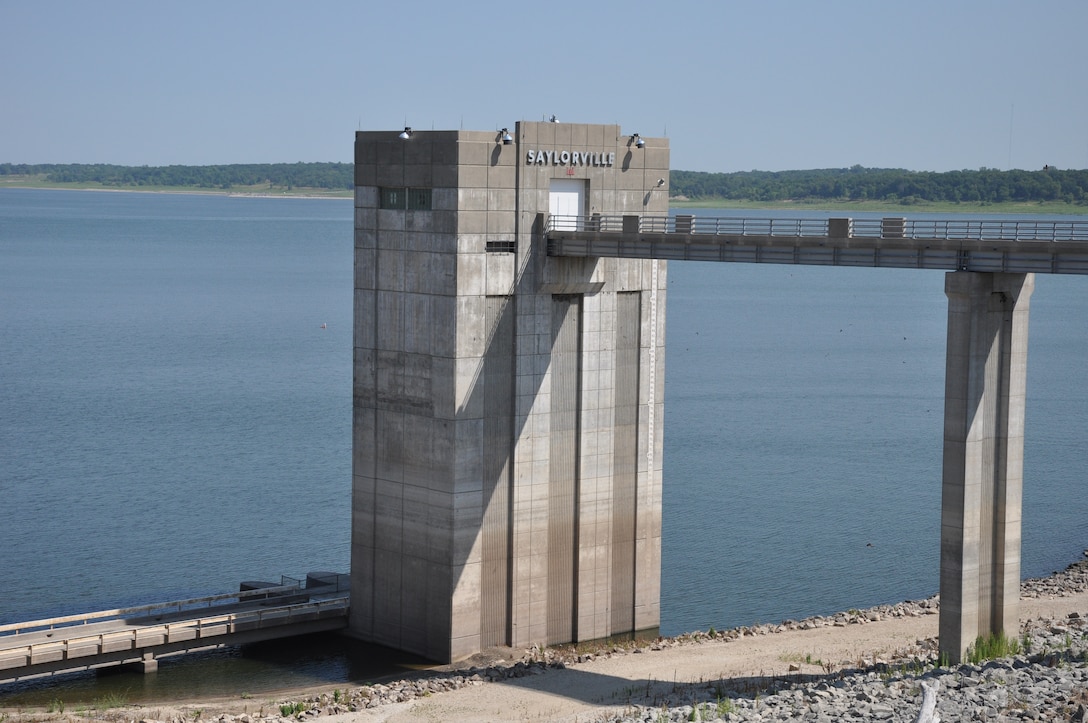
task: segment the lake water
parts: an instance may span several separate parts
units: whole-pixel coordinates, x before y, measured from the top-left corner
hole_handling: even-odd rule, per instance
[[[347,201],[0,189],[0,614],[1,623],[233,590],[242,579],[270,579],[349,567],[352,313],[352,208]],[[661,630],[665,634],[780,620],[927,596],[937,591],[946,312],[943,272],[675,262],[669,265]],[[1038,275],[1031,307],[1022,569],[1026,577],[1046,574],[1078,558],[1088,542],[1084,486],[1088,456],[1088,278]],[[164,666],[157,676],[118,679],[146,694],[263,688],[358,678],[365,666],[310,650],[304,665],[280,649],[258,663],[228,652]],[[105,678],[82,677],[74,690],[100,690]],[[696,211],[700,214],[766,216],[772,212]]]

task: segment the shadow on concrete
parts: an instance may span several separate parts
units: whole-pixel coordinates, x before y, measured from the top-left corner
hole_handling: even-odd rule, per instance
[[[877,672],[883,680],[921,677],[934,670],[932,665],[925,666],[906,660],[888,664],[880,663],[864,667],[824,668],[815,664],[803,664],[784,674],[757,672],[748,675],[714,676],[692,680],[677,677],[674,670],[661,669],[658,675],[627,677],[594,672],[560,662],[538,660],[438,672],[430,671],[406,679],[424,686],[430,683],[437,689],[457,689],[482,681],[516,689],[518,702],[532,706],[534,696],[541,696],[540,704],[546,706],[546,698],[560,698],[592,706],[670,708],[688,705],[723,715],[737,701],[747,700],[757,705],[760,698],[803,685],[810,688],[814,697],[824,697],[822,691],[846,677]],[[617,656],[648,656],[643,669],[653,669],[653,652],[639,653],[628,650]],[[496,708],[504,705],[505,697],[496,696]],[[604,657],[594,656],[595,661],[603,661]]]

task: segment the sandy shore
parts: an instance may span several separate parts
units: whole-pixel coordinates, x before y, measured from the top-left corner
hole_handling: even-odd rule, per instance
[[[683,704],[682,696],[674,693],[678,685],[723,680],[723,687],[737,689],[750,680],[826,674],[825,665],[838,670],[907,658],[931,646],[937,634],[938,615],[924,615],[837,627],[833,626],[741,637],[734,640],[710,640],[592,660],[534,676],[464,688],[414,701],[364,711],[330,716],[321,720],[330,722],[485,721],[539,720],[554,721],[596,721],[626,711],[631,697],[657,699],[670,705]],[[1088,615],[1088,591],[1064,597],[1022,600],[1021,619],[1065,619],[1071,611]]]
[[[897,605],[895,614],[853,614],[847,624],[823,617],[817,625],[764,626],[710,635],[703,633],[634,646],[573,651],[496,650],[460,666],[452,666],[424,679],[458,679],[457,689],[431,693],[412,692],[404,702],[389,702],[349,713],[344,705],[353,694],[356,704],[372,691],[352,688],[336,695],[341,705],[334,705],[333,687],[283,693],[273,704],[235,699],[192,701],[167,705],[110,709],[91,713],[98,720],[134,721],[233,720],[244,723],[281,718],[280,702],[306,701],[304,719],[315,718],[324,723],[436,721],[602,721],[633,710],[633,704],[674,706],[693,701],[694,690],[702,690],[699,702],[708,702],[707,689],[755,692],[777,679],[819,678],[933,655],[938,623],[932,604],[908,602],[905,615]],[[1072,612],[1088,618],[1088,590],[1066,591],[1021,599],[1020,621],[1065,620]],[[0,709],[0,719],[8,723],[51,720],[86,720],[88,714]],[[487,673],[519,661],[537,660],[536,664],[518,666],[526,674],[487,681]],[[383,687],[384,699],[398,697],[396,683]],[[465,665],[478,666],[466,672]]]

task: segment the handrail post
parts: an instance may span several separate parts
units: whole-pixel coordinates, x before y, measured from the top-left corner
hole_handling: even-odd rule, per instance
[[[852,218],[828,218],[828,237],[833,238],[848,238],[852,237]]]

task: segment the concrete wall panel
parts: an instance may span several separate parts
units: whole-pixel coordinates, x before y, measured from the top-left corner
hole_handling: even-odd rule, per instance
[[[424,188],[429,188],[433,186],[432,166],[428,163],[410,163],[404,166],[403,181],[403,185],[407,187]]]
[[[487,184],[490,189],[510,190],[514,190],[516,183],[516,170],[513,159],[515,154],[511,151],[510,156],[511,160],[508,164],[489,166],[487,176]],[[502,208],[499,210],[516,210],[513,206],[509,208]]]

